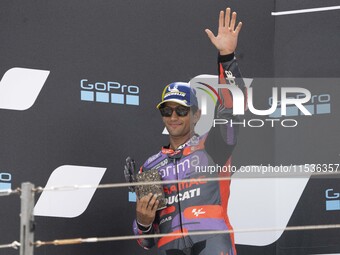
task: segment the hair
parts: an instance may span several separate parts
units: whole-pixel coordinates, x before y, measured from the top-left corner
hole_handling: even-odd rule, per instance
[[[199,108],[195,105],[194,105],[190,107],[194,115],[196,113]]]

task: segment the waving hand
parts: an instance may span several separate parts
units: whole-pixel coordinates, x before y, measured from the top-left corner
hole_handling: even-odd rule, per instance
[[[238,36],[242,26],[242,22],[239,22],[235,28],[237,14],[234,11],[231,15],[231,9],[227,8],[225,13],[221,10],[219,17],[219,22],[218,33],[216,37],[211,30],[207,29],[205,31],[213,44],[219,51],[221,55],[225,55],[230,54],[234,52],[237,46]]]

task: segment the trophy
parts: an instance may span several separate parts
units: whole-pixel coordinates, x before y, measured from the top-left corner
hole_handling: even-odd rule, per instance
[[[130,191],[136,192],[137,198],[140,199],[145,196],[146,196],[150,193],[157,195],[157,200],[159,200],[159,204],[157,210],[161,209],[166,208],[166,201],[162,184],[152,184],[152,182],[158,182],[162,181],[157,169],[148,170],[144,172],[138,173],[135,167],[135,162],[132,158],[128,157],[126,160],[126,164],[124,170],[124,174],[127,182],[131,183],[142,182],[150,182],[150,185],[135,185],[129,186]]]

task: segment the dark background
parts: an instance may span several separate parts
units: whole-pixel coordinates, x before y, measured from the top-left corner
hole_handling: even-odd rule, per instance
[[[12,188],[18,187],[22,182],[29,181],[38,186],[44,186],[53,170],[62,165],[77,165],[107,167],[102,183],[124,182],[122,168],[126,156],[132,155],[139,164],[158,151],[161,145],[167,142],[167,137],[162,134],[163,126],[155,106],[158,102],[164,85],[174,81],[188,81],[198,74],[216,74],[216,52],[203,30],[208,27],[216,33],[219,11],[229,6],[239,14],[238,18],[244,23],[237,48],[237,57],[244,77],[339,77],[340,10],[332,11],[272,17],[271,12],[338,5],[340,1],[302,0],[268,1],[177,0],[169,1],[96,0],[48,1],[37,0],[17,1],[2,0],[0,4],[0,74],[4,74],[9,68],[20,67],[47,70],[51,72],[35,104],[26,111],[0,110],[0,172],[12,173]],[[312,89],[317,93],[331,93],[332,113],[325,116],[299,117],[299,127],[291,130],[261,128],[257,129],[243,128],[233,162],[240,165],[275,163],[294,164],[317,163],[339,163],[339,104],[337,100],[339,82]],[[87,210],[79,217],[70,219],[42,217],[36,217],[37,226],[35,238],[45,240],[80,237],[130,235],[132,221],[134,217],[134,204],[128,202],[126,189],[97,190]],[[340,252],[338,229],[306,232],[285,232],[277,242],[266,247],[237,246],[238,254],[308,254]],[[321,224],[339,223],[340,211],[325,211],[325,200],[324,191],[329,188],[340,191],[339,179],[311,179],[288,225]],[[140,89],[140,106],[134,106],[80,101],[80,79],[87,79],[92,82],[109,81],[138,85]],[[35,249],[35,254],[155,254],[144,252],[134,240],[58,247],[49,246]],[[20,201],[18,197],[0,197],[0,244],[9,243],[19,239],[19,221]],[[0,250],[0,254],[19,254],[13,250]]]

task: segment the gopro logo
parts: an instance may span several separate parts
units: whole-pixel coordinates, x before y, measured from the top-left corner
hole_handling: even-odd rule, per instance
[[[139,87],[135,85],[121,85],[120,83],[116,82],[109,81],[105,83],[101,82],[89,83],[87,79],[83,79],[80,81],[81,93],[81,101],[92,101],[104,103],[120,104],[133,105],[139,105]]]
[[[4,173],[0,172],[0,190],[7,190],[11,189],[11,183],[12,177],[10,173]]]
[[[334,192],[334,190],[332,189],[328,189],[325,191],[326,203],[326,211],[329,211],[340,210],[340,193],[338,192]]]
[[[136,202],[137,201],[137,197],[135,192],[131,192],[131,190],[128,194],[128,201],[131,202]]]
[[[16,67],[10,69],[5,73],[0,82],[0,109],[17,110],[26,110],[33,106],[50,72],[50,71]]]
[[[331,103],[330,105],[331,99],[330,94],[321,94],[319,95],[312,95],[309,103],[304,105],[305,108],[313,115],[326,114],[330,114],[331,112]],[[298,108],[295,106],[288,106],[287,108],[287,112],[286,116],[297,116],[302,115]],[[276,118],[282,117],[281,113],[280,108],[277,108],[275,112],[270,115],[269,116],[269,117]],[[269,105],[272,105],[273,101],[273,97],[269,97]],[[297,95],[296,98],[298,99],[304,95]]]

